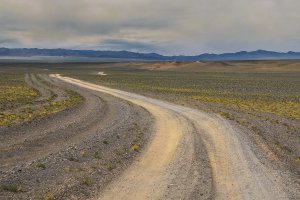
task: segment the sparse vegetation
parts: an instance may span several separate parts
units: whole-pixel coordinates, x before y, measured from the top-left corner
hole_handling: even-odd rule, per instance
[[[6,70],[2,69],[0,72],[0,118],[3,111],[13,109],[23,105],[25,105],[31,102],[38,96],[38,92],[26,84],[24,80],[24,74],[16,71]]]
[[[32,109],[31,107],[18,111],[12,111],[4,112],[0,113],[0,126],[15,124],[19,123],[33,120],[34,118],[47,116],[47,115],[56,113],[66,109],[67,108],[83,101],[83,97],[76,93],[71,91],[67,91],[70,97],[70,98],[67,99],[59,102],[52,102],[46,105],[36,109]]]
[[[138,125],[136,123],[132,123],[130,129],[129,127],[128,131],[136,131],[138,129]]]
[[[274,73],[270,72],[258,73],[207,72],[175,72],[165,71],[155,72],[143,70],[118,70],[109,71],[110,76],[100,77],[96,75],[80,75],[79,78],[100,84],[132,91],[149,95],[160,96],[173,96],[174,103],[181,102],[179,103],[188,102],[188,104],[197,104],[198,101],[212,103],[227,107],[258,112],[272,113],[276,115],[293,119],[300,119],[300,111],[299,78],[300,74],[296,72],[290,73]]]
[[[64,171],[69,173],[80,172],[87,170],[83,167],[73,167],[69,166],[65,168],[64,167]]]
[[[219,114],[227,119],[232,120],[236,119],[235,118],[232,114],[225,112],[221,112],[223,111],[219,112]]]
[[[79,162],[79,159],[76,157],[72,155],[71,154],[68,158],[69,161],[75,162]]]
[[[66,72],[66,75],[90,82],[106,86],[136,93],[172,102],[176,104],[194,108],[218,114],[226,119],[247,129],[255,141],[266,143],[266,148],[262,151],[273,151],[284,162],[290,161],[295,162],[297,147],[295,146],[299,133],[300,107],[300,80],[299,61],[287,62],[289,61],[273,61],[275,62],[261,61],[257,62],[251,61],[245,61],[243,62],[207,62],[204,67],[205,61],[199,64],[191,63],[131,63],[91,65],[87,73],[86,68],[79,67],[75,70],[71,72]],[[122,137],[125,139],[134,132],[139,132],[138,127],[132,125]],[[104,71],[104,68],[108,75],[99,77],[95,72],[100,71]],[[139,136],[134,134],[135,138],[130,142],[133,144],[139,144]],[[164,69],[164,65],[174,65],[176,68],[168,68]],[[130,149],[134,151],[139,148],[131,146]],[[279,140],[279,145],[274,143]],[[161,69],[157,68],[158,65],[163,68]]]
[[[74,105],[78,104],[83,101],[83,97],[77,93],[70,90],[66,90],[67,95],[68,93],[69,98],[59,101],[54,101],[56,95],[51,91],[50,91],[52,95],[44,101],[35,101],[39,96],[38,92],[25,83],[24,78],[25,72],[15,70],[7,69],[1,69],[0,80],[0,126],[4,126],[22,123],[25,122],[30,121],[38,117],[42,117],[65,110],[65,109]]]
[[[2,188],[3,190],[15,193],[22,192],[22,188],[20,186],[8,184],[4,184],[6,185],[2,185]]]
[[[133,144],[131,147],[132,150],[135,151],[139,151],[140,147],[138,144]]]
[[[84,176],[81,181],[81,183],[84,185],[88,185],[86,186],[90,185],[90,178],[86,176]]]
[[[44,200],[54,200],[54,198],[52,194],[48,193],[44,198]]]
[[[95,187],[102,191],[102,186],[106,184],[131,164],[137,153],[131,150],[131,144],[136,143],[142,147],[146,142],[146,137],[150,136],[151,119],[149,114],[138,107],[109,96],[103,95],[103,99],[99,97],[97,93],[92,94],[87,90],[50,78],[39,71],[29,67],[28,71],[20,71],[20,80],[24,80],[24,74],[42,74],[35,78],[45,86],[44,90],[49,90],[53,89],[53,93],[45,95],[39,90],[34,90],[38,94],[27,103],[9,109],[7,113],[24,113],[24,119],[17,120],[17,118],[11,119],[7,126],[0,128],[3,144],[2,148],[5,149],[5,155],[1,157],[4,162],[13,155],[12,166],[3,179],[3,183],[24,184],[23,191],[17,194],[13,194],[5,191],[0,187],[4,200],[13,197],[24,199],[29,197],[33,199],[59,199],[64,198],[68,199],[76,197],[84,199],[93,197]],[[83,106],[76,106],[65,112],[59,113],[48,117],[51,111],[57,112],[65,108],[64,104],[73,96],[64,91],[69,88],[83,94],[86,100]],[[111,118],[107,123],[114,126],[100,124],[109,112],[113,110]],[[37,120],[29,123],[20,124],[28,119],[29,121],[36,118]],[[26,82],[31,86],[32,80],[26,78]],[[26,162],[33,163],[28,166],[20,163]],[[117,110],[123,106],[125,113]],[[143,130],[144,136],[140,136],[139,130]],[[42,121],[38,118],[43,116],[47,116]],[[38,114],[45,109],[45,115]],[[58,83],[59,88],[51,84]],[[9,186],[11,191],[18,191]],[[6,150],[6,143],[10,149]],[[27,118],[27,113],[32,114]],[[49,67],[49,73],[53,73]],[[117,106],[110,107],[112,104]],[[17,123],[9,123],[15,121]]]
[[[111,162],[107,161],[106,160],[103,164],[104,168],[109,171],[112,171],[115,167]]]
[[[83,157],[85,157],[86,156],[86,152],[83,150],[80,151],[80,156]]]
[[[42,169],[46,169],[46,168],[45,164],[40,163],[36,165],[38,166],[37,167]]]
[[[101,157],[100,157],[98,152],[96,151],[93,152],[93,157],[97,159],[101,159]]]
[[[108,145],[108,141],[105,140],[104,139],[103,144]]]

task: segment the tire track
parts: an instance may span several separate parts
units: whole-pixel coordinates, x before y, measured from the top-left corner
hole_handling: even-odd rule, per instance
[[[137,161],[117,180],[108,186],[107,190],[100,196],[100,199],[191,199],[190,192],[190,188],[200,187],[192,183],[197,182],[196,176],[190,180],[180,177],[180,174],[188,173],[186,168],[177,165],[180,161],[190,163],[190,159],[194,156],[194,152],[184,149],[199,145],[197,143],[187,142],[182,149],[179,144],[182,144],[183,138],[190,136],[193,132],[197,132],[203,141],[208,154],[212,172],[214,191],[212,194],[214,199],[288,199],[285,187],[282,182],[280,173],[261,163],[252,151],[248,140],[238,130],[233,127],[226,121],[214,115],[210,115],[197,110],[172,104],[135,94],[118,90],[112,89],[70,78],[57,75],[52,76],[65,81],[85,88],[103,92],[132,102],[147,109],[156,118],[156,132],[151,143],[141,158]],[[171,190],[168,186],[173,184],[172,179],[178,175],[177,184],[182,185],[178,190]],[[201,193],[196,193],[193,199],[202,199]],[[202,165],[199,161],[195,165]],[[190,128],[192,123],[195,128]],[[187,185],[191,187],[181,188]]]
[[[43,102],[51,100],[51,99],[53,96],[54,95],[52,91],[46,86],[39,81],[37,79],[35,75],[33,74],[25,74],[25,82],[30,86],[39,92],[40,96],[36,99],[34,100],[37,102]]]
[[[56,82],[47,75],[45,74],[38,74],[37,77],[41,80],[45,82],[44,87],[46,86],[48,90],[51,90],[55,96],[54,100],[52,101],[57,102],[67,99],[69,96],[63,88],[58,86],[58,83]]]
[[[8,168],[18,163],[36,159],[40,152],[47,154],[54,151],[60,151],[59,147],[64,143],[66,145],[70,143],[74,140],[77,140],[79,136],[85,133],[83,130],[91,131],[94,127],[95,130],[103,124],[95,125],[106,116],[107,120],[110,120],[112,115],[116,113],[107,112],[109,108],[107,104],[96,96],[85,91],[76,90],[88,100],[82,105],[71,113],[58,119],[59,123],[54,125],[44,120],[34,125],[20,126],[0,130],[0,139],[7,142],[1,144],[0,149],[1,151],[0,162],[3,163],[1,167],[6,167]],[[111,107],[109,111],[114,111]]]
[[[0,129],[0,180],[1,185],[4,184],[22,186],[23,193],[10,193],[0,188],[0,199],[43,199],[49,193],[58,199],[72,199],[74,195],[78,198],[86,199],[95,195],[95,191],[101,191],[105,185],[129,166],[133,159],[139,153],[131,150],[131,145],[135,142],[139,144],[141,150],[149,138],[151,126],[149,114],[142,109],[124,102],[114,97],[98,92],[87,90],[61,81],[50,77],[45,80],[51,80],[51,84],[54,84],[59,87],[80,93],[85,99],[84,103],[75,107],[47,117],[35,120],[30,123],[22,125],[7,127]],[[88,187],[81,182],[86,177],[88,177]]]

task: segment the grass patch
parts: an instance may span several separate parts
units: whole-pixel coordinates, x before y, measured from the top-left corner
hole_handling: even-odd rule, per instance
[[[90,178],[86,176],[82,178],[81,181],[82,184],[87,186],[90,185]]]
[[[100,157],[98,152],[96,151],[93,152],[93,157],[96,159],[101,159],[101,157]]]
[[[138,152],[140,150],[140,146],[137,144],[133,144],[131,147],[132,150]]]
[[[72,155],[71,154],[68,158],[69,161],[75,162],[79,162],[79,159]]]
[[[137,131],[138,129],[139,128],[137,123],[133,122],[129,128],[128,127],[128,131],[131,131],[129,132],[133,131]]]
[[[84,100],[82,96],[77,93],[70,90],[66,90],[67,95],[68,93],[69,98],[58,102],[53,102],[56,96],[53,94],[50,99],[46,100],[42,102],[43,106],[37,108],[32,106],[36,104],[36,99],[39,95],[38,91],[30,87],[25,81],[25,74],[31,74],[44,73],[43,69],[35,68],[23,68],[22,66],[12,67],[1,66],[0,71],[0,126],[5,126],[17,124],[33,120],[35,118],[39,117],[43,117],[47,115],[59,112],[77,104]],[[38,80],[42,81],[38,76],[36,76]],[[50,85],[43,80],[44,84]],[[55,87],[57,86],[51,85],[51,87]],[[20,107],[24,107],[21,110]]]
[[[300,72],[283,72],[279,73],[267,72],[254,73],[248,72],[228,72],[224,71],[220,72],[190,72],[160,71],[160,72],[144,70],[119,68],[110,70],[109,76],[101,77],[85,73],[80,70],[80,74],[72,73],[74,77],[98,84],[99,84],[143,94],[150,96],[165,98],[176,103],[188,105],[198,105],[198,103],[212,103],[224,107],[250,111],[269,113],[283,117],[294,119],[300,119],[300,97],[299,93],[300,87]]]
[[[87,170],[86,169],[82,167],[77,167],[79,168],[73,167],[67,167],[63,170],[69,173],[80,172]]]
[[[3,190],[15,193],[22,192],[22,188],[19,186],[14,185],[10,185],[6,184],[8,185],[2,185],[2,188]]]
[[[228,107],[239,108],[237,109],[246,110],[261,112],[270,113],[281,116],[294,119],[300,119],[300,103],[291,101],[278,101],[270,99],[253,99],[245,97],[244,98],[240,97],[232,98],[225,97],[205,96],[194,96],[190,99],[197,100],[207,102],[211,102],[224,105]]]
[[[26,84],[24,78],[24,72],[23,72],[19,70],[14,70],[2,68],[0,70],[0,112],[3,112],[5,110],[17,108],[17,107],[31,103],[38,95],[38,92]]]
[[[251,130],[258,135],[263,136],[262,134],[262,130],[259,128],[255,126],[251,126]]]
[[[219,114],[227,119],[231,120],[235,120],[235,118],[232,114],[225,112],[219,112]]]
[[[104,164],[103,162],[103,166],[107,171],[111,171],[116,167],[114,165],[109,162],[105,162]]]
[[[67,91],[69,97],[68,99],[57,102],[51,102],[47,105],[36,109],[27,108],[23,110],[16,112],[1,112],[0,115],[0,126],[5,126],[9,125],[16,124],[33,120],[34,118],[47,116],[47,115],[56,113],[64,110],[70,107],[80,103],[84,100],[82,96],[72,91]]]
[[[36,165],[38,166],[37,167],[42,169],[46,169],[46,166],[44,164],[40,163]]]
[[[44,200],[54,200],[54,198],[52,194],[48,193],[44,198]]]
[[[83,150],[80,151],[80,156],[83,157],[85,157],[86,156],[86,152]]]

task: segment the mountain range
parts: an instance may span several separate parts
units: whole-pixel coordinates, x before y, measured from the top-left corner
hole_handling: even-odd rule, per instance
[[[155,53],[139,53],[127,51],[111,51],[89,50],[82,50],[60,49],[49,49],[27,48],[0,48],[0,57],[33,57],[37,56],[44,57],[73,57],[96,58],[123,59],[124,60],[128,59],[158,61],[215,61],[242,60],[269,60],[292,59],[300,59],[300,52],[278,52],[261,50],[253,51],[242,51],[234,53],[212,54],[207,53],[193,56],[166,56]]]

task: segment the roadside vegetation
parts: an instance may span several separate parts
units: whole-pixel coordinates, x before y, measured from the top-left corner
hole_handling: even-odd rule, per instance
[[[1,112],[0,117],[0,126],[10,125],[15,124],[17,124],[25,122],[30,121],[38,117],[42,117],[62,111],[66,109],[83,101],[83,99],[80,95],[76,93],[71,91],[67,91],[69,95],[69,98],[65,100],[58,102],[51,102],[46,105],[42,106],[41,107],[36,109],[32,109],[31,107],[23,109],[19,111],[9,111]]]
[[[80,66],[73,71],[65,72],[66,75],[76,78],[110,87],[141,94],[147,96],[165,100],[181,105],[191,107],[216,114],[232,122],[241,127],[248,136],[264,151],[267,158],[278,162],[280,159],[282,165],[292,170],[297,169],[299,164],[298,157],[299,159],[300,109],[300,65],[296,61],[290,62],[281,61],[273,66],[273,62],[258,62],[251,61],[240,63],[247,67],[239,66],[235,62],[233,67],[229,61],[226,65],[212,62],[205,69],[201,69],[201,64],[197,69],[197,64],[193,64],[193,69],[189,68],[184,68],[189,64],[183,63],[176,63],[176,68],[156,69],[157,66],[164,66],[164,63],[152,63],[141,64],[137,63],[117,64],[104,64],[96,66],[88,66],[88,71]],[[97,71],[105,72],[106,76],[98,76]],[[228,71],[225,69],[230,66]],[[293,68],[289,67],[291,64]]]
[[[161,95],[159,96],[168,95],[177,96],[174,100],[181,101],[192,100],[196,105],[197,101],[214,103],[222,106],[244,110],[269,113],[292,119],[300,119],[300,74],[288,73],[239,73],[213,72],[200,72],[196,73],[186,72],[156,72],[150,71],[138,70],[133,72],[123,71],[111,71],[109,76],[85,75],[81,75],[80,78],[100,84],[146,94]]]
[[[27,71],[9,68],[1,68],[0,81],[0,126],[5,126],[27,122],[39,117],[42,117],[62,111],[83,101],[83,97],[77,93],[70,90],[64,90],[68,97],[59,101],[55,101],[56,94],[51,91],[48,92],[52,95],[42,100],[38,100],[42,94],[38,90],[33,88],[25,82],[24,78]],[[41,81],[40,78],[35,80],[39,80],[40,83],[45,84],[45,81]],[[57,87],[52,85],[51,87]]]
[[[0,110],[1,112],[5,110],[12,109],[20,106],[23,105],[31,103],[38,95],[38,92],[26,84],[24,80],[24,76],[22,73],[14,72],[6,72],[3,70],[1,70],[0,77]]]
[[[2,185],[2,188],[3,190],[15,193],[22,192],[22,188],[20,186],[12,185]]]
[[[7,199],[69,199],[75,196],[84,199],[91,198],[95,191],[101,192],[106,185],[128,167],[138,155],[142,153],[147,143],[151,138],[153,122],[149,113],[143,109],[128,102],[101,93],[89,94],[81,91],[85,98],[85,104],[79,108],[79,112],[67,112],[47,118],[47,124],[37,124],[33,123],[23,127],[11,126],[62,111],[78,104],[84,100],[78,93],[54,85],[45,74],[59,74],[80,79],[86,81],[140,94],[213,113],[228,120],[242,130],[243,137],[249,137],[258,148],[258,156],[265,156],[285,173],[287,169],[298,174],[300,160],[299,156],[300,128],[299,106],[300,72],[294,71],[261,71],[259,66],[253,63],[257,71],[240,71],[232,66],[230,71],[214,67],[215,71],[190,69],[187,71],[182,68],[181,63],[176,63],[176,71],[171,69],[156,71],[141,67],[145,64],[135,63],[99,63],[19,64],[12,64],[8,67],[0,65],[0,76],[1,98],[0,123],[2,134],[2,163],[12,162],[11,167],[7,168],[3,164],[1,172],[6,175],[1,177],[0,193]],[[62,87],[73,88],[80,93],[79,89],[62,83]],[[54,130],[48,128],[48,124],[57,126]],[[99,75],[99,71],[108,75]],[[87,104],[90,109],[84,109]],[[65,120],[61,122],[62,115]],[[159,63],[154,66],[164,64]],[[22,163],[32,163],[27,165]]]

